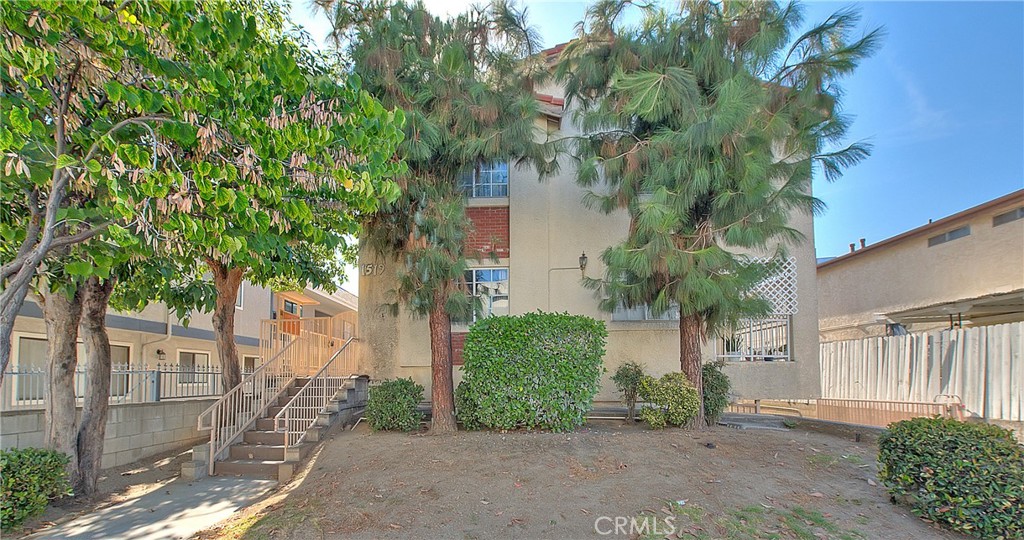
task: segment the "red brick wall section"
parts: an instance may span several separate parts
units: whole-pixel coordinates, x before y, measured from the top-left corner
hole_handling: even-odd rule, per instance
[[[452,355],[453,365],[463,365],[463,350],[466,337],[468,333],[464,332],[452,333],[451,339],[452,341]]]
[[[474,230],[469,236],[467,244],[467,254],[472,257],[488,257],[494,252],[499,258],[508,258],[510,254],[509,249],[510,244],[509,237],[509,207],[472,207],[466,209],[467,215],[473,222]]]

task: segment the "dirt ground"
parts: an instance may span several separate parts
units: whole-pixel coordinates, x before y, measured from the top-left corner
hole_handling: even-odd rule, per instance
[[[303,474],[279,493],[216,529],[199,535],[204,539],[407,538],[585,538],[602,537],[866,539],[906,540],[963,538],[935,528],[891,503],[876,477],[875,448],[872,442],[797,429],[781,432],[717,428],[703,433],[671,429],[656,432],[614,421],[602,421],[570,434],[466,432],[451,436],[370,432],[363,423],[355,431],[339,433],[324,445]],[[660,520],[661,531],[614,526],[641,516]],[[665,531],[671,517],[674,530]]]
[[[160,488],[179,476],[182,463],[191,459],[191,445],[174,451],[159,454],[131,464],[104,470],[98,484],[99,493],[89,498],[75,499],[49,506],[44,513],[26,523],[17,534],[22,535],[38,532],[52,525],[126,500],[133,499]]]

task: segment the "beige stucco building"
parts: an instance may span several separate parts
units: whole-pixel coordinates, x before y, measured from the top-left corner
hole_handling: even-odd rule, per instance
[[[823,262],[817,266],[821,338],[824,342],[962,326],[979,326],[1024,320],[1024,189],[1018,191],[873,244],[851,247],[850,253]]]
[[[565,155],[558,174],[541,181],[534,169],[489,163],[460,180],[467,194],[467,212],[476,229],[470,240],[470,249],[498,255],[497,263],[489,259],[473,264],[476,268],[466,276],[470,287],[483,301],[486,314],[521,314],[538,310],[586,315],[605,322],[609,333],[605,363],[607,370],[598,401],[613,401],[619,398],[609,378],[619,364],[632,360],[644,364],[655,375],[679,370],[679,322],[670,316],[654,321],[644,309],[622,310],[610,313],[600,311],[593,291],[583,287],[580,257],[587,254],[586,277],[603,277],[602,251],[625,237],[629,218],[624,211],[609,216],[584,206],[585,189],[576,184],[573,161]],[[734,393],[743,398],[814,398],[819,394],[817,323],[813,221],[810,215],[794,215],[792,224],[806,236],[804,244],[792,248],[787,275],[771,292],[785,298],[786,309],[766,321],[757,322],[732,340],[712,340],[704,350],[706,360],[728,356],[727,374],[733,379]],[[429,390],[430,382],[430,348],[427,322],[401,309],[396,317],[381,307],[394,301],[396,263],[364,249],[360,262],[360,326],[366,371],[374,378],[411,377]],[[564,108],[562,89],[552,86],[537,94],[548,116],[538,122],[538,132],[567,137],[578,132]],[[453,350],[458,365],[467,324],[453,324]],[[457,364],[455,378],[461,379]]]
[[[114,365],[153,366],[158,364],[182,368],[217,368],[220,363],[215,340],[211,314],[195,312],[186,325],[161,303],[156,303],[139,312],[122,313],[112,312],[107,315],[107,326],[112,348],[112,361]],[[355,334],[357,303],[355,295],[341,289],[331,294],[318,289],[278,292],[243,281],[236,306],[235,337],[243,369],[249,371],[260,364],[259,351],[261,321],[272,318],[307,317],[340,317],[349,321]],[[46,365],[46,331],[40,306],[32,299],[26,301],[15,322],[10,370],[42,370]]]

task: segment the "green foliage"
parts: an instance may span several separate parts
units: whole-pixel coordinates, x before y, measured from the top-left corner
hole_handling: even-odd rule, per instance
[[[65,468],[70,459],[65,455],[54,451],[35,448],[0,450],[0,522],[4,531],[9,531],[19,526],[26,520],[42,512],[51,500],[61,497],[71,495],[71,488],[67,481]]]
[[[471,393],[471,390],[463,380],[455,389],[454,395],[457,419],[463,425],[464,429],[471,430],[477,430],[485,427],[480,420],[479,408]]]
[[[992,425],[937,418],[919,418],[893,423],[879,441],[879,475],[895,499],[910,504],[915,514],[967,534],[986,539],[1024,539],[1024,449],[1016,442],[1011,431]]]
[[[417,410],[420,403],[423,399],[424,387],[410,379],[401,378],[392,380],[384,380],[370,388],[366,409],[364,415],[372,429],[376,431],[391,430],[411,431],[418,429],[423,418],[423,414]]]
[[[715,425],[729,404],[729,394],[731,386],[729,378],[722,370],[724,361],[704,363],[702,369],[703,401],[705,418],[708,425]]]
[[[647,404],[641,409],[639,417],[654,429],[661,429],[670,426],[681,426],[685,425],[698,414],[700,404],[696,389],[683,373],[679,372],[665,374],[659,379],[649,376],[643,378],[639,387],[639,393],[640,399]]]
[[[120,262],[134,261],[133,283],[150,291],[127,300],[132,305],[159,295],[183,316],[191,309],[212,310],[216,297],[211,287],[190,288],[180,298],[164,267],[200,275],[207,257],[232,268],[245,268],[247,280],[260,284],[283,278],[332,289],[341,271],[339,256],[354,259],[354,248],[345,240],[357,234],[361,216],[398,197],[399,189],[389,178],[405,170],[392,156],[402,136],[402,113],[387,110],[360,87],[359,82],[310,47],[273,2],[143,1],[124,3],[30,1],[4,2],[0,9],[5,46],[0,54],[4,92],[0,140],[0,263],[12,260],[23,240],[33,241],[29,232],[34,218],[44,217],[44,228],[55,223],[44,211],[49,198],[59,210],[53,218],[69,225],[57,237],[96,232],[102,241],[79,246],[66,263],[46,264],[55,285],[96,275],[105,279]],[[153,257],[170,258],[174,262],[145,269]]]
[[[459,174],[477,167],[484,162],[502,161],[545,162],[534,121],[541,113],[530,89],[543,71],[525,69],[526,56],[537,51],[536,33],[525,24],[523,14],[502,3],[472,9],[447,20],[431,15],[421,3],[397,1],[383,9],[348,12],[351,3],[335,2],[332,18],[341,25],[335,31],[349,34],[353,67],[368,91],[387,106],[402,109],[408,120],[398,154],[408,165],[401,198],[371,217],[367,227],[369,245],[385,255],[396,256],[399,264],[397,296],[413,312],[422,316],[439,307],[461,320],[469,319],[476,305],[461,283],[467,267],[466,257],[484,257],[488,254],[465,253],[465,243],[472,226],[465,214],[464,195],[458,183]]]
[[[464,407],[460,417],[467,428],[482,427],[497,429],[523,428],[569,431],[582,425],[599,388],[607,332],[602,322],[583,316],[538,312],[515,316],[488,317],[472,325],[464,344],[463,380],[458,393]]]
[[[644,366],[635,362],[626,362],[618,367],[615,373],[611,378],[619,392],[622,394],[622,399],[628,410],[628,415],[627,420],[632,422],[635,418],[635,410],[639,389],[641,382],[645,376]]]
[[[647,305],[655,316],[678,309],[682,317],[698,317],[705,335],[727,327],[737,319],[760,315],[772,308],[760,296],[748,293],[773,270],[769,265],[739,253],[785,256],[786,248],[804,239],[792,226],[794,214],[809,214],[823,206],[809,190],[815,169],[830,179],[868,154],[864,144],[839,149],[850,121],[839,108],[839,82],[878,46],[879,32],[852,38],[858,19],[855,12],[843,11],[800,37],[796,33],[803,21],[801,7],[796,3],[687,1],[671,9],[658,2],[640,3],[623,0],[600,0],[590,6],[576,38],[561,51],[556,76],[566,87],[567,101],[578,108],[577,121],[585,135],[575,143],[574,154],[580,163],[576,182],[591,189],[584,202],[606,213],[625,211],[630,220],[625,240],[606,249],[600,257],[606,268],[604,279],[589,279],[586,284],[600,293],[603,310]]]

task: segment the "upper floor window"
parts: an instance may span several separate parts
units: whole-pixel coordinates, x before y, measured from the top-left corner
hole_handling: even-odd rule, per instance
[[[501,197],[508,197],[509,168],[507,162],[480,163],[475,168],[460,174],[458,179],[460,188],[466,193],[467,197],[476,198]]]
[[[466,272],[465,277],[470,293],[480,299],[482,306],[482,312],[480,316],[485,317],[493,315],[509,315],[509,272],[507,268],[476,268]],[[478,317],[473,317],[474,322]]]
[[[236,309],[243,310],[243,303],[244,293],[245,287],[243,282],[239,287],[236,299],[236,305],[235,303]]]
[[[1013,221],[1024,218],[1024,207],[1021,207],[1014,210],[997,215],[993,217],[993,226],[997,226],[1012,222]]]
[[[969,225],[968,225],[947,232],[939,235],[934,236],[928,239],[928,246],[931,247],[970,235],[971,231]]]
[[[301,312],[300,306],[296,303],[286,299],[283,303],[283,311],[289,314],[300,316]]]

